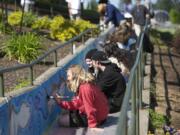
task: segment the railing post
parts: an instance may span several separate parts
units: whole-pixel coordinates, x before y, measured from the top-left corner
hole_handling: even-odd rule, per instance
[[[57,51],[55,49],[54,54],[54,66],[57,67]]]
[[[91,39],[93,36],[93,29],[91,29]]]
[[[82,40],[81,41],[84,46],[85,44],[85,42],[84,35],[82,35]]]
[[[136,118],[136,135],[139,135],[139,97],[138,93],[139,95],[138,84],[139,80],[138,79],[138,70],[134,71],[136,72],[135,75],[135,84],[136,92],[135,90],[136,98],[136,116],[135,114]]]
[[[30,77],[29,75],[30,79],[30,85],[33,85],[33,66],[30,66]]]
[[[133,83],[132,81],[133,85],[131,96],[131,107],[132,105],[131,118],[132,122],[131,123],[131,128],[130,132],[131,130],[131,135],[135,133],[136,133],[136,127],[135,129],[136,125],[135,127],[136,123],[136,117],[135,119],[136,115],[136,94],[135,90],[136,90],[134,81]]]
[[[76,50],[76,46],[75,46],[74,42],[72,42],[71,47],[71,54],[74,54]]]
[[[0,74],[0,97],[4,97],[4,79],[3,74]]]
[[[127,113],[126,115],[125,124],[124,122],[125,128],[124,126],[125,130],[125,135],[128,135],[128,122]]]
[[[139,97],[140,101],[140,109],[142,109],[142,94],[143,86],[143,82],[144,76],[143,78],[144,73],[142,69],[143,69],[142,58],[142,54],[143,56],[142,51],[141,49],[140,57],[139,66],[138,65],[139,72],[139,76],[140,84],[139,85],[140,93]]]

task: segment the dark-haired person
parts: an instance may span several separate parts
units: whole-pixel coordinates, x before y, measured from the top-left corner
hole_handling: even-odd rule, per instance
[[[110,62],[107,57],[105,53],[101,51],[97,51],[92,57],[93,63],[94,68],[95,68],[101,71],[101,73],[99,77],[96,81],[97,85],[99,86],[106,96],[109,102],[109,105],[110,113],[112,113],[120,111],[122,102],[123,100],[126,87],[126,83],[124,78],[120,72],[122,71],[117,67],[117,65]]]
[[[91,59],[93,55],[97,50],[98,49],[92,49],[88,51],[85,56],[85,61],[88,67],[88,71],[94,75],[95,75],[95,70],[92,63],[92,59]]]

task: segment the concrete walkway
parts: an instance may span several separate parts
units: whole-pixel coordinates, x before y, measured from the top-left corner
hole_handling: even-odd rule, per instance
[[[88,128],[77,128],[61,127],[59,126],[57,121],[55,122],[49,130],[49,131],[44,134],[45,135],[114,135],[116,131],[117,125],[119,114],[120,113],[112,113],[114,114],[109,114],[107,119],[105,123],[101,126],[100,127],[99,126],[100,130],[96,131],[93,130]]]

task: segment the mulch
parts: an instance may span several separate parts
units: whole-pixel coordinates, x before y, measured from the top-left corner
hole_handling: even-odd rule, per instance
[[[5,92],[8,92],[13,90],[17,86],[25,84],[28,85],[27,83],[31,82],[27,79],[29,79],[30,72],[28,68],[23,68],[25,69],[22,69],[11,72],[4,73],[4,80]],[[43,73],[49,68],[54,66],[53,63],[53,54],[50,54],[49,56],[44,59],[44,60],[33,66],[33,69],[34,79],[36,78]],[[13,67],[23,63],[20,63],[15,59],[10,60],[5,54],[1,52],[0,55],[0,68],[4,68]],[[52,48],[57,46],[61,44],[61,42],[45,38],[44,37],[43,43],[42,43],[45,49],[44,48],[43,53],[51,49]],[[58,61],[63,58],[68,54],[71,52],[71,46],[69,45],[65,46],[67,47],[62,48],[57,51],[57,55]],[[1,43],[0,47],[2,47],[3,42],[1,41],[5,40],[5,37],[1,35],[0,36],[0,40],[1,38],[0,45]],[[81,42],[75,42],[76,46],[82,45],[81,44]],[[18,86],[17,88],[19,88]]]

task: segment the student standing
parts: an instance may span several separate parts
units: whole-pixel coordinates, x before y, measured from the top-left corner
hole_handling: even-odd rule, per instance
[[[66,0],[67,4],[68,2],[69,15],[71,20],[75,20],[80,19],[81,11],[81,1],[83,0]]]
[[[144,27],[146,22],[146,18],[149,18],[149,12],[147,8],[143,5],[141,4],[141,0],[136,0],[136,6],[132,9],[131,13],[133,17],[134,25],[135,32],[137,36],[139,36],[141,32]]]

